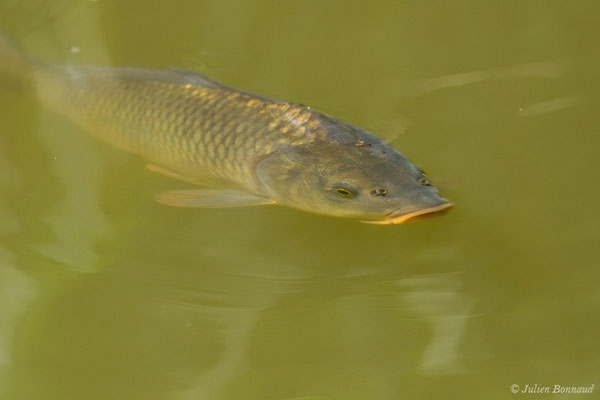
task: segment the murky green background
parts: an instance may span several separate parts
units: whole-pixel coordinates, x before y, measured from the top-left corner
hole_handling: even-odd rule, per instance
[[[186,186],[145,170],[143,161],[92,140],[68,121],[42,108],[30,95],[0,89],[0,396],[3,400],[138,399],[298,400],[479,399],[540,398],[531,394],[511,394],[510,385],[595,386],[594,395],[549,395],[558,399],[597,398],[600,387],[599,197],[600,7],[596,2],[526,1],[196,1],[82,1],[0,0],[0,27],[31,54],[51,61],[194,69],[233,86],[276,98],[307,104],[385,137],[425,170],[457,208],[444,217],[406,225],[381,227],[275,207],[215,210],[169,208],[153,202],[155,192]]]

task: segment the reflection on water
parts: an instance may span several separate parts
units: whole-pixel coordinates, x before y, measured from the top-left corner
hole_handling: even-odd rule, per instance
[[[93,272],[100,261],[93,247],[98,240],[108,236],[111,232],[105,217],[99,209],[101,198],[100,187],[96,185],[82,185],[81,182],[97,182],[101,180],[102,164],[91,147],[91,143],[82,140],[78,141],[78,149],[77,153],[60,151],[63,146],[62,138],[53,131],[40,128],[41,137],[44,138],[45,146],[52,158],[52,168],[59,180],[58,184],[64,189],[60,197],[42,217],[43,222],[52,232],[53,240],[38,244],[34,247],[42,254],[69,268],[83,272]],[[82,139],[81,135],[73,135],[71,140]],[[42,119],[41,126],[50,126],[50,124],[44,124]]]
[[[0,245],[0,356],[0,396],[3,396],[5,391],[9,384],[13,354],[12,348],[16,330],[18,323],[27,307],[34,298],[36,291],[36,286],[34,281],[18,269],[13,267],[14,260],[12,254],[5,248]]]
[[[416,83],[413,89],[409,92],[411,96],[416,96],[428,94],[443,89],[497,80],[512,80],[530,78],[556,79],[564,76],[569,72],[572,63],[564,61],[557,61],[553,62],[545,62],[533,63],[476,71],[465,72],[457,74],[446,75],[430,79],[422,80]]]
[[[426,320],[430,324],[431,334],[430,342],[425,350],[420,368],[427,374],[455,372],[460,372],[463,367],[460,357],[460,350],[461,340],[467,325],[473,305],[459,290],[461,283],[458,274],[445,274],[433,276],[420,276],[406,279],[396,282],[401,287],[408,291],[404,296],[405,301],[409,309]]]
[[[572,95],[570,96],[566,96],[544,101],[532,104],[519,108],[519,116],[532,116],[556,112],[580,105],[585,99],[585,97],[581,95]]]
[[[34,280],[17,267],[15,255],[4,244],[3,239],[0,243],[0,397],[4,396],[10,378],[13,355],[13,343],[18,323],[27,307],[34,298],[36,291],[36,285]],[[4,196],[0,196],[0,238],[4,239],[18,234],[23,228],[16,217],[12,214],[7,206]],[[5,191],[15,190],[22,184],[22,180],[15,168],[0,155],[0,186]],[[0,134],[0,150],[5,147]]]
[[[435,182],[448,182],[447,196],[457,203],[456,211],[441,218],[387,229],[275,207],[219,210],[171,209],[153,202],[154,195],[180,184],[144,170],[142,161],[92,140],[66,120],[38,108],[32,95],[0,90],[0,399],[225,399],[262,400],[507,398],[511,384],[592,385],[600,367],[597,280],[598,217],[592,211],[598,194],[597,135],[598,79],[589,73],[597,63],[582,38],[597,37],[597,25],[581,23],[582,13],[551,1],[540,10],[530,4],[517,5],[508,18],[499,3],[429,4],[414,2],[336,3],[232,2],[186,2],[162,9],[143,8],[136,2],[62,0],[54,5],[17,2],[0,3],[0,26],[34,54],[46,59],[151,67],[184,66],[191,53],[203,56],[190,64],[224,82],[270,96],[305,103],[369,129],[391,141],[429,172]],[[528,16],[514,22],[512,15]]]
[[[391,291],[395,285],[391,282],[374,280],[370,282],[351,281],[341,284],[319,281],[300,284],[274,283],[217,274],[200,285],[190,284],[173,287],[163,283],[146,281],[137,282],[115,277],[81,279],[64,289],[59,297],[44,299],[52,305],[32,328],[38,332],[30,344],[37,354],[35,360],[19,359],[21,372],[35,379],[44,390],[57,396],[73,393],[83,394],[86,388],[73,385],[67,389],[56,385],[77,369],[79,378],[88,381],[101,374],[104,384],[98,388],[98,398],[111,395],[113,386],[124,387],[120,375],[131,368],[134,381],[129,387],[156,398],[175,392],[174,398],[241,398],[243,393],[257,393],[243,398],[260,398],[264,392],[302,395],[333,394],[330,389],[349,385],[349,391],[338,389],[342,393],[360,390],[361,395],[393,395],[400,391],[398,374],[413,370],[418,363],[427,373],[456,372],[456,353],[463,327],[451,324],[453,320],[464,321],[465,316],[444,298],[435,301],[436,291],[427,290],[429,286],[444,286],[439,277],[421,277],[415,286],[408,280],[402,283],[407,289]],[[421,332],[430,337],[411,350],[400,347],[393,352],[395,342],[412,342],[410,331],[422,323]],[[17,393],[32,393],[14,382],[12,388]],[[359,379],[356,386],[347,382],[349,375]],[[444,331],[451,336],[439,337],[441,327],[449,322]],[[331,295],[326,288],[335,286],[339,288]],[[445,293],[460,300],[460,294]],[[157,380],[161,382],[161,388],[152,386]],[[69,326],[69,336],[61,328]],[[381,298],[383,289],[389,292]],[[95,317],[82,319],[87,314]],[[273,381],[284,383],[273,386]],[[118,304],[110,298],[118,298]]]

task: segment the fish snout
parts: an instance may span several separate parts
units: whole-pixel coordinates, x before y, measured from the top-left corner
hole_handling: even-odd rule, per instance
[[[381,224],[401,224],[407,222],[412,222],[432,217],[444,215],[455,205],[447,200],[446,202],[435,206],[419,209],[409,212],[395,212],[391,213],[387,216],[386,220],[378,222]]]
[[[418,209],[422,209],[426,208],[435,207],[444,204],[449,203],[449,201],[441,196],[439,190],[433,186],[428,186],[424,187],[419,187],[418,190],[414,190],[406,196],[407,205],[403,208],[408,211]]]
[[[411,222],[416,220],[434,216],[443,215],[447,212],[455,205],[445,198],[439,195],[439,191],[432,186],[428,186],[425,190],[417,190],[405,198],[407,204],[387,214],[384,220],[378,221],[362,221],[373,224],[400,224],[410,220]]]
[[[438,190],[432,186],[428,186],[426,190],[421,190],[417,191],[409,198],[408,205],[400,208],[387,215],[386,219],[388,223],[395,224],[399,224],[411,220],[421,219],[425,216],[429,217],[441,215],[446,213],[453,207],[453,203],[440,195]]]

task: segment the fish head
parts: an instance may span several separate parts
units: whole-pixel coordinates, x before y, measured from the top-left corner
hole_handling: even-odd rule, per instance
[[[453,206],[431,183],[422,170],[409,161],[404,155],[390,145],[372,135],[365,138],[370,141],[351,141],[329,140],[294,146],[283,147],[259,162],[256,168],[256,175],[273,200],[285,205],[321,214],[343,217],[357,218],[369,223],[382,224],[398,224],[427,215],[440,214],[448,210]]]

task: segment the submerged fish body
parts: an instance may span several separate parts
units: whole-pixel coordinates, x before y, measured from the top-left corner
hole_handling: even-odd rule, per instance
[[[120,68],[77,65],[48,65],[31,61],[0,36],[0,73],[16,82],[32,85],[43,103],[74,121],[95,137],[123,150],[137,154],[150,161],[150,169],[187,182],[207,187],[208,189],[176,190],[159,195],[158,200],[169,205],[185,207],[213,207],[276,203],[321,214],[358,218],[378,223],[400,223],[414,216],[445,210],[452,206],[429,182],[422,171],[397,150],[379,138],[347,123],[300,105],[274,100],[229,87],[192,72],[179,69],[157,70],[138,68]]]

